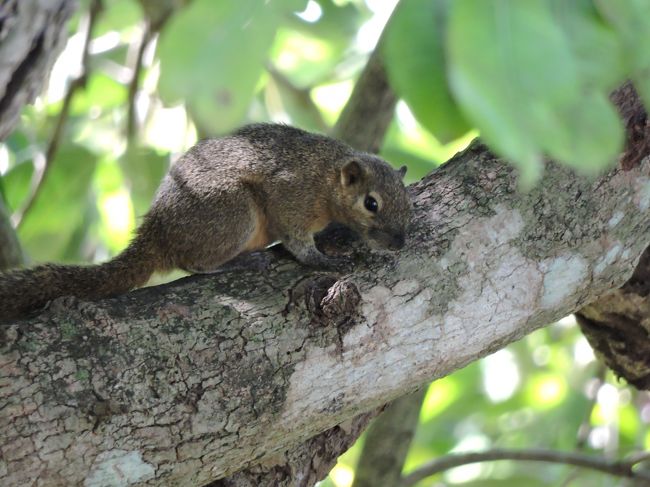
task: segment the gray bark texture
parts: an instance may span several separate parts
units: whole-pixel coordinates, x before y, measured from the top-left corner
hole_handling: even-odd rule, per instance
[[[0,140],[4,139],[12,130],[24,105],[31,102],[42,90],[48,78],[51,68],[67,38],[67,21],[76,7],[76,0],[7,0],[0,3]]]
[[[56,300],[40,315],[2,328],[0,363],[0,433],[3,438],[0,480],[1,485],[202,485],[254,465],[269,466],[284,464],[284,453],[327,429],[349,430],[355,417],[492,352],[546,324],[575,311],[627,279],[648,241],[650,225],[650,162],[647,157],[630,170],[615,169],[593,182],[549,162],[543,181],[530,193],[519,194],[514,169],[476,143],[410,189],[415,210],[408,246],[398,254],[373,253],[362,247],[350,248],[356,264],[348,275],[309,270],[286,258],[267,253],[260,256],[261,267],[188,278],[95,303],[68,298]]]

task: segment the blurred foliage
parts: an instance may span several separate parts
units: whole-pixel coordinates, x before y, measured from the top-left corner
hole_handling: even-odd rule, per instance
[[[486,143],[519,166],[524,188],[534,183],[543,169],[543,157],[549,156],[588,174],[595,174],[614,163],[623,143],[623,128],[615,109],[608,99],[609,93],[626,79],[633,79],[646,104],[650,107],[649,86],[650,2],[643,0],[612,2],[596,0],[532,0],[516,2],[505,0],[476,1],[472,0],[401,0],[388,27],[384,51],[391,80],[399,94],[408,102],[419,121],[442,141],[459,135],[469,126],[477,127]]]
[[[93,30],[84,87],[74,93],[59,147],[42,184],[36,184],[46,164],[45,155],[71,81],[79,76],[90,0],[82,0],[68,43],[55,66],[46,92],[23,111],[20,125],[0,147],[0,192],[17,219],[29,200],[34,198],[17,231],[30,261],[102,261],[125,247],[170,163],[200,137],[223,134],[246,122],[270,120],[295,124],[306,129],[327,132],[347,100],[357,76],[386,23],[396,0],[285,0],[221,2],[210,0],[107,0]],[[550,155],[589,173],[611,162],[621,143],[621,126],[605,95],[625,77],[634,78],[647,104],[650,99],[648,40],[650,25],[647,0],[609,2],[597,0],[459,1],[402,0],[383,39],[392,84],[401,96],[381,154],[395,166],[409,165],[408,182],[416,181],[467,144],[479,129],[492,147],[518,164],[526,182],[534,181],[543,155]],[[635,448],[650,447],[650,399],[610,380],[600,382],[588,347],[574,327],[558,326],[537,332],[509,348],[432,384],[421,415],[421,424],[406,465],[406,470],[445,452],[494,446],[574,449],[579,442],[590,451],[619,456]],[[580,471],[573,483],[562,483],[574,473],[570,467],[501,462],[455,469],[442,477],[448,485],[527,485],[615,486],[611,477]],[[359,446],[347,453],[323,485],[349,486]],[[126,126],[132,113],[137,133],[128,138]],[[138,90],[130,89],[135,74]],[[136,62],[144,41],[140,67]],[[421,485],[437,485],[437,479]]]

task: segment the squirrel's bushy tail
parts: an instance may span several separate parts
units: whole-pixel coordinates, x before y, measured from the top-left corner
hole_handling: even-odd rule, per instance
[[[43,308],[50,300],[63,296],[73,296],[86,300],[95,300],[123,293],[147,282],[153,272],[161,269],[160,260],[151,245],[139,234],[124,251],[113,259],[103,264],[86,266],[46,264],[27,269],[13,270],[0,274],[0,323],[12,320]]]

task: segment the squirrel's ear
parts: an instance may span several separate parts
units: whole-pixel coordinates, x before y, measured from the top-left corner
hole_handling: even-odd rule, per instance
[[[406,167],[405,165],[401,167],[396,171],[398,175],[401,179],[403,179],[407,172],[407,165]]]
[[[359,183],[363,175],[363,171],[358,161],[353,159],[347,162],[341,169],[341,183],[343,187],[348,187]]]

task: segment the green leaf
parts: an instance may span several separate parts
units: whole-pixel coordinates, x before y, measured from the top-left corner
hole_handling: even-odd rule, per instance
[[[529,0],[525,2],[459,0],[452,4],[449,25],[450,76],[452,89],[464,111],[476,124],[487,143],[518,165],[522,172],[524,186],[534,182],[541,169],[541,157],[547,154],[573,166],[593,172],[607,165],[614,159],[621,142],[621,130],[618,122],[612,118],[612,108],[592,80],[595,74],[577,63],[567,38],[552,15],[551,4],[543,0]],[[611,80],[599,83],[602,88]],[[587,73],[581,77],[580,67]]]
[[[592,0],[574,0],[570,2],[563,0],[551,0],[552,10],[557,23],[561,26],[567,38],[583,83],[591,89],[595,88],[607,94],[619,85],[626,77],[623,46],[619,37],[613,28],[605,23],[594,6]]]
[[[301,12],[305,9],[309,0],[275,0],[274,4],[279,8],[283,10],[287,13]]]
[[[650,4],[649,0],[628,0],[616,2],[605,0],[593,0],[600,13],[618,33],[624,45],[623,56],[624,62],[627,63],[629,75],[642,98],[646,108],[650,107],[650,48]]]
[[[12,132],[7,138],[4,142],[11,153],[16,154],[24,150],[29,147],[30,141],[28,137],[24,131],[19,127]]]
[[[162,98],[167,103],[185,101],[195,121],[203,133],[221,133],[229,131],[240,124],[246,113],[260,77],[265,60],[281,17],[278,2],[267,3],[256,0],[241,0],[237,2],[215,2],[211,0],[196,0],[173,17],[161,36],[159,53],[161,64],[159,87]]]
[[[125,85],[119,83],[112,78],[104,74],[95,72],[91,75],[85,88],[76,93],[73,99],[71,109],[71,114],[76,115],[87,114],[91,108],[98,108],[105,110],[122,106],[126,103],[127,93],[127,89]]]
[[[320,0],[318,3],[322,11],[320,18],[314,22],[308,22],[295,15],[287,17],[287,21],[278,31],[270,56],[275,67],[280,70],[298,87],[311,87],[324,81],[340,80],[336,68],[339,63],[344,62],[350,46],[356,35],[362,20],[361,11],[352,3],[336,4],[331,0]]]
[[[142,10],[139,4],[133,0],[113,0],[109,2],[104,2],[105,7],[102,11],[97,20],[97,24],[93,32],[95,37],[103,35],[109,32],[124,31],[131,29],[142,19]]]
[[[583,97],[577,100],[574,109],[570,109],[565,113],[564,124],[567,142],[567,147],[554,147],[566,152],[558,152],[552,155],[584,173],[595,175],[616,162],[616,157],[623,145],[625,134],[618,113],[605,94],[598,92],[587,92]]]
[[[49,174],[37,196],[31,210],[27,213],[19,231],[19,236],[28,254],[36,261],[56,260],[69,251],[68,245],[77,230],[82,224],[87,211],[87,204],[91,189],[91,181],[95,167],[96,155],[77,145],[63,144],[54,160]]]
[[[12,211],[16,211],[22,206],[29,191],[31,181],[34,170],[33,161],[25,161],[13,167],[3,176],[4,192],[5,199],[9,207]]]
[[[120,165],[126,177],[131,192],[133,204],[136,216],[139,217],[143,215],[148,211],[156,191],[169,166],[169,158],[150,149],[142,148],[129,148],[120,159]]]
[[[464,135],[471,127],[459,110],[450,92],[447,84],[445,68],[446,62],[444,48],[445,29],[448,6],[447,0],[403,0],[397,8],[387,28],[383,49],[388,74],[391,84],[399,95],[404,99],[419,122],[431,132],[443,144]]]

